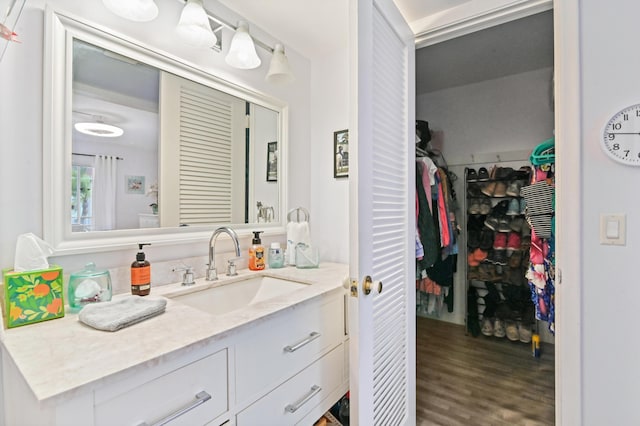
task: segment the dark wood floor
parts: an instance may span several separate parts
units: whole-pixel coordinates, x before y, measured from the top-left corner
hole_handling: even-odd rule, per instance
[[[531,345],[492,337],[464,335],[464,327],[440,321],[417,317],[417,425],[554,425],[554,361],[553,345],[543,344],[541,358],[534,358],[531,353]]]

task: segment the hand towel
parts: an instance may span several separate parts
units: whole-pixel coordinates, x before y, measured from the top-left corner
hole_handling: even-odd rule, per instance
[[[299,243],[303,243],[306,245],[311,245],[309,226],[309,222],[291,222],[287,223],[287,258],[286,260],[289,265],[295,265],[295,248]]]
[[[124,298],[102,303],[90,304],[85,306],[79,315],[79,320],[84,323],[96,329],[107,331],[116,331],[158,315],[164,312],[166,307],[167,299],[146,299],[139,296],[129,296]]]

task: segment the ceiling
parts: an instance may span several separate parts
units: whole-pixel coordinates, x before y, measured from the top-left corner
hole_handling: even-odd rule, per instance
[[[346,45],[348,38],[348,17],[349,1],[343,0],[302,1],[298,0],[218,0],[218,1],[257,25],[280,41],[285,41],[287,46],[310,58],[325,55],[335,49]],[[431,14],[465,3],[472,0],[394,0],[395,4],[409,23]],[[332,23],[328,27],[325,23]]]
[[[553,32],[552,11],[539,14],[416,50],[416,89],[419,94],[553,66]],[[348,0],[305,1],[295,0],[218,0],[286,45],[309,58],[322,57],[337,49],[343,49],[348,41]],[[409,24],[432,14],[464,4],[472,0],[393,0]]]

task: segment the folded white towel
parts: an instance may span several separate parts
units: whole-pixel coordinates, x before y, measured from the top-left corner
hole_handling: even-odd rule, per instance
[[[167,299],[148,299],[138,296],[129,296],[124,298],[102,303],[90,304],[85,306],[79,314],[79,320],[84,323],[94,328],[107,331],[116,331],[160,314],[164,312],[166,307]]]
[[[309,223],[307,222],[289,222],[287,225],[287,258],[286,260],[289,265],[295,265],[295,248],[297,244],[302,243],[306,245],[311,245]]]

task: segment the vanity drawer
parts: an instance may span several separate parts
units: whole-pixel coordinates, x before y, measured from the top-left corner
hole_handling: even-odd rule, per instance
[[[341,381],[344,352],[344,345],[340,345],[317,361],[248,407],[237,415],[237,426],[267,425],[295,425],[308,413],[341,385]]]
[[[342,297],[335,297],[306,306],[298,307],[246,332],[236,346],[236,401],[240,403],[254,396],[265,393],[307,366],[323,353],[339,344],[344,336],[344,313]]]
[[[227,350],[225,349],[207,357],[180,368],[95,406],[95,425],[100,426],[153,424],[172,415],[176,416],[170,425],[191,425],[204,424],[228,410]]]

